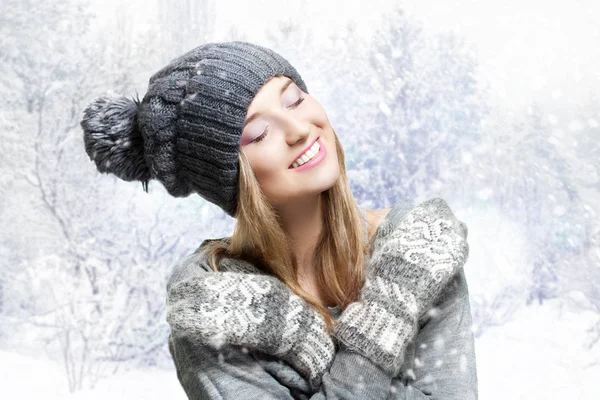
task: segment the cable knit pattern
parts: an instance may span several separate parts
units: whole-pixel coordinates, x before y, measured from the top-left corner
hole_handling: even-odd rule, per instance
[[[456,218],[445,201],[438,197],[422,203],[410,211],[396,228],[386,236],[384,241],[375,245],[371,259],[367,266],[367,277],[360,300],[350,305],[342,314],[333,335],[347,347],[368,357],[395,376],[403,363],[405,349],[418,330],[418,318],[437,297],[443,288],[464,265],[468,257],[467,226]]]

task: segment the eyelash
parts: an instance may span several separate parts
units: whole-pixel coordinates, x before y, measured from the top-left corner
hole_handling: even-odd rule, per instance
[[[253,141],[253,142],[257,143],[261,141],[265,138],[267,134],[267,130],[265,128],[265,131]],[[296,102],[289,106],[292,108],[295,108],[299,106],[304,100],[304,97],[300,97]]]

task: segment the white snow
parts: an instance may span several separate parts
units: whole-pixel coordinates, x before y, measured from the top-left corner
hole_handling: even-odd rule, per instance
[[[186,400],[187,398],[177,379],[175,371],[150,370],[146,371],[134,371],[118,374],[111,378],[99,381],[94,390],[83,390],[73,394],[69,393],[67,381],[61,366],[47,359],[37,358],[5,351],[0,351],[0,388],[3,398],[17,400],[43,399],[48,400],[68,399],[73,400],[99,400],[144,399],[148,400],[157,399]]]
[[[485,400],[516,399],[598,399],[598,381],[600,377],[600,365],[587,366],[600,358],[600,344],[587,351],[584,347],[586,329],[598,320],[598,315],[592,312],[568,310],[564,307],[561,312],[561,300],[557,299],[543,305],[531,305],[516,312],[514,320],[500,327],[486,331],[476,343],[480,399]]]

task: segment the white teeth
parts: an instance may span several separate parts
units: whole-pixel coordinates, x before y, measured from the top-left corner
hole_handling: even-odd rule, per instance
[[[292,168],[295,168],[307,162],[311,159],[319,152],[320,146],[316,141],[311,148],[308,150],[292,164]]]

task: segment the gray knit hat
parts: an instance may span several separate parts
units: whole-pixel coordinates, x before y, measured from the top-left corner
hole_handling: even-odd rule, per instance
[[[149,180],[155,179],[161,182],[173,197],[186,197],[194,192],[223,209],[230,216],[235,217],[238,185],[240,140],[248,107],[260,88],[273,76],[288,76],[304,91],[308,92],[305,83],[292,65],[272,50],[253,44],[237,41],[202,45],[175,59],[150,78],[147,92],[141,101],[120,96],[102,96],[92,101],[85,109],[81,123],[84,134],[85,150],[100,172],[114,174],[124,181],[140,180],[146,193]]]

